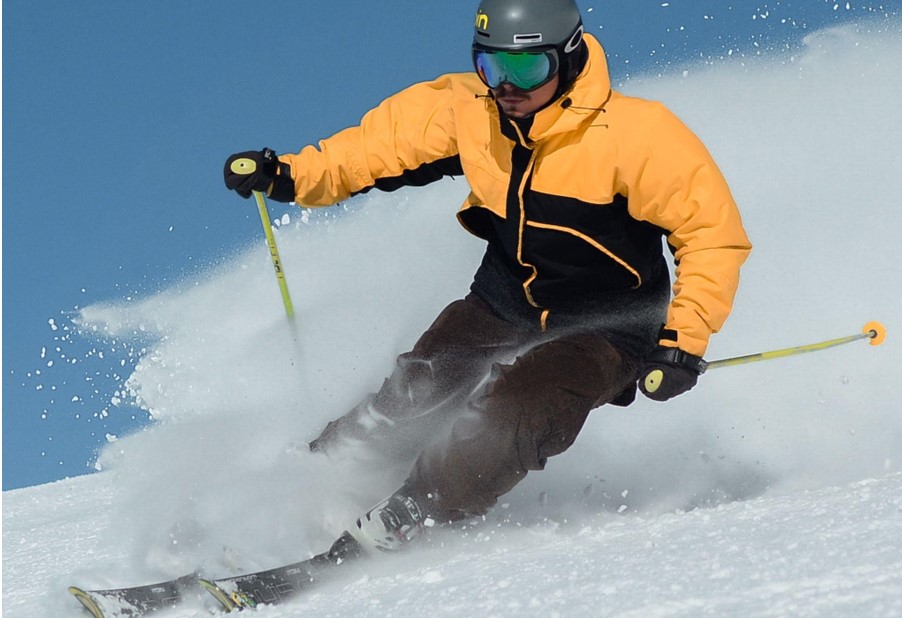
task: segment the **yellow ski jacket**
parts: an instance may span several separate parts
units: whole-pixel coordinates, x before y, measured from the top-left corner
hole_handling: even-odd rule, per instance
[[[527,122],[516,122],[502,115],[475,73],[449,74],[405,89],[366,114],[358,125],[280,159],[291,166],[298,205],[327,206],[373,188],[390,190],[409,185],[422,185],[448,175],[464,175],[472,190],[458,213],[459,222],[470,232],[489,241],[518,282],[518,294],[544,327],[560,307],[570,311],[584,299],[641,290],[663,262],[662,234],[666,238],[676,261],[676,279],[659,342],[702,357],[711,334],[719,330],[731,311],[741,266],[752,249],[727,183],[703,143],[661,103],[629,97],[612,90],[604,50],[594,38],[587,34],[588,62],[570,90]]]

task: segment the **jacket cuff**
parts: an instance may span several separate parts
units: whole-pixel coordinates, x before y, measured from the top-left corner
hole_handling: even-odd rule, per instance
[[[703,339],[690,335],[683,331],[662,327],[659,333],[658,345],[665,347],[675,347],[700,357],[704,355],[708,345],[707,337]]]

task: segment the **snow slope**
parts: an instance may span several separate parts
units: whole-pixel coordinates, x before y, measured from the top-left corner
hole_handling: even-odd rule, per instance
[[[643,399],[629,408],[594,412],[576,446],[519,485],[485,521],[459,534],[438,533],[431,546],[351,570],[345,577],[285,606],[261,609],[259,616],[457,615],[498,616],[902,616],[902,416],[895,393],[902,272],[899,243],[902,113],[902,23],[897,18],[812,33],[803,54],[731,58],[674,75],[630,81],[621,90],[666,101],[709,145],[731,182],[756,249],[746,268],[735,312],[708,352],[713,359],[853,334],[868,320],[881,319],[889,329],[888,343],[875,349],[862,342],[816,354],[710,372],[696,390],[663,406]],[[28,618],[79,615],[79,605],[64,592],[66,585],[111,586],[161,579],[200,567],[213,575],[296,560],[324,548],[345,525],[401,482],[404,472],[310,455],[303,446],[326,423],[379,384],[397,353],[409,347],[441,307],[464,293],[480,256],[481,244],[459,230],[452,214],[467,190],[460,180],[392,194],[371,194],[333,210],[289,215],[276,234],[299,319],[287,326],[265,246],[244,250],[218,269],[166,292],[124,305],[87,307],[80,324],[99,346],[138,341],[148,349],[116,399],[138,401],[160,421],[151,430],[113,438],[98,460],[103,473],[3,494],[3,615]],[[209,615],[200,598],[166,615],[184,618]]]
[[[262,608],[252,615],[270,618],[302,616],[611,616],[651,618],[679,616],[902,616],[902,473],[897,472],[836,487],[777,494],[685,512],[620,514],[571,509],[565,519],[552,518],[519,526],[488,523],[455,539],[444,537],[433,547],[359,567],[342,578],[284,606]],[[127,551],[104,542],[105,529],[117,526],[108,510],[117,489],[111,475],[98,475],[10,493],[6,496],[4,536],[4,616],[78,616],[80,607],[63,593],[66,573],[82,568],[86,562],[124,562]],[[169,618],[209,616],[202,599],[190,599],[183,608],[162,614]]]

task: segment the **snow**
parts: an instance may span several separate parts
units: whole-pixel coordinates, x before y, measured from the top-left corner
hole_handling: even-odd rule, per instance
[[[622,89],[666,101],[708,143],[731,183],[756,249],[746,268],[735,312],[708,352],[711,360],[853,334],[871,319],[883,320],[890,336],[882,347],[859,342],[823,352],[710,372],[692,392],[662,406],[643,399],[628,409],[606,408],[594,412],[575,446],[521,483],[487,518],[461,530],[435,532],[428,546],[351,567],[344,576],[284,606],[259,609],[260,617],[424,615],[445,616],[902,616],[902,420],[895,391],[899,353],[900,212],[902,25],[898,19],[829,29],[809,36],[804,54],[735,57],[661,77],[631,80]],[[9,618],[75,616],[80,610],[66,586],[105,587],[165,579],[199,568],[214,576],[293,561],[322,550],[356,516],[397,486],[406,470],[373,466],[363,456],[334,461],[305,451],[305,444],[327,422],[379,385],[397,353],[407,349],[445,303],[464,293],[480,256],[480,244],[458,229],[453,213],[467,189],[459,180],[387,195],[373,193],[332,210],[285,214],[271,204],[282,261],[299,319],[288,325],[263,240],[200,278],[147,298],[81,310],[82,334],[141,352],[139,363],[111,399],[108,413],[117,415],[121,399],[144,406],[159,423],[137,434],[113,436],[97,461],[102,473],[3,494],[3,609]],[[209,616],[210,601],[200,596],[163,615],[170,618]]]
[[[449,533],[416,552],[356,566],[347,575],[283,606],[262,608],[253,615],[271,618],[302,616],[432,615],[437,616],[610,616],[650,618],[680,616],[901,616],[902,608],[902,473],[897,472],[840,486],[781,493],[689,511],[623,516],[570,508],[567,520],[543,519],[520,526],[492,521],[451,537]],[[108,510],[117,487],[111,475],[93,475],[37,488],[7,492],[4,509],[5,616],[78,616],[78,605],[64,593],[65,574],[101,560],[111,565],[125,559],[125,548],[104,542],[107,528],[116,525]],[[185,606],[161,615],[172,618],[210,616],[203,599],[189,599]]]

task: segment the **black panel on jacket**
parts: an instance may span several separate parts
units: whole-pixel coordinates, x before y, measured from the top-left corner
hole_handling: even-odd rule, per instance
[[[376,179],[374,185],[363,189],[352,195],[366,193],[373,188],[388,192],[394,191],[407,186],[424,186],[448,176],[463,176],[463,170],[459,155],[456,155],[424,164],[415,169],[405,171],[399,176]]]

